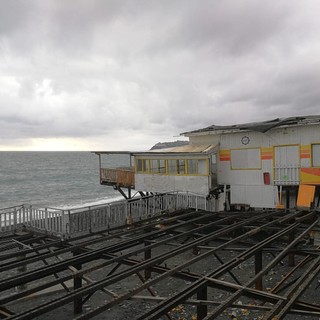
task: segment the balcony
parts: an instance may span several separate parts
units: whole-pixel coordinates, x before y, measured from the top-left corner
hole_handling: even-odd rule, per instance
[[[134,188],[135,185],[134,172],[133,168],[127,167],[129,168],[121,168],[111,169],[101,168],[100,171],[100,183],[103,185],[109,185],[118,187],[129,188]]]

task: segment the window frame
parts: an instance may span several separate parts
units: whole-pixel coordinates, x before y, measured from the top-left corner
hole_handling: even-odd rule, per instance
[[[150,159],[140,158],[135,160],[136,165],[135,170],[136,174],[154,174],[172,176],[208,176],[210,171],[209,170],[209,158],[200,158],[196,159],[192,158],[166,158],[168,159],[160,158],[152,158]],[[190,166],[189,161],[194,162],[195,172],[190,173]],[[202,170],[203,172],[199,173],[199,161],[203,162]],[[138,163],[141,162],[142,170],[138,171]]]
[[[320,167],[320,143],[314,143],[312,144],[311,145],[311,167],[315,167],[316,168]],[[314,155],[314,146],[317,146],[319,150],[317,150],[319,153],[319,160],[318,158],[316,165],[314,159],[315,158]]]
[[[244,148],[230,149],[230,169],[233,170],[261,170],[262,168],[261,148],[262,147],[254,147],[252,148]],[[259,161],[258,159],[259,165],[255,167],[244,167],[238,166],[240,167],[234,167],[233,158],[232,154],[234,150],[235,151],[244,151],[248,152],[250,150],[258,150],[259,152]],[[248,153],[247,155],[247,160],[248,158]]]
[[[149,164],[149,159],[141,158],[137,158],[139,159],[135,159],[135,173],[140,174],[144,174],[149,173],[150,163]],[[140,161],[141,163],[141,169],[140,171],[138,170],[139,164]]]

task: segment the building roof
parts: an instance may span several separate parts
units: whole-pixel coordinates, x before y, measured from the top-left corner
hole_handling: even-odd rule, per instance
[[[92,151],[92,153],[99,155],[114,155],[125,154],[130,156],[139,155],[157,155],[161,154],[161,155],[165,154],[170,155],[185,153],[186,154],[207,154],[211,152],[216,146],[217,145],[193,145],[187,144],[189,145],[186,145],[168,148],[154,149],[153,149],[145,151]]]
[[[211,152],[216,146],[217,145],[211,145],[205,144],[207,145],[187,145],[176,147],[159,149],[155,149],[143,152],[137,152],[133,154],[136,155],[157,155],[162,154],[171,155],[184,153],[187,154],[207,154]]]
[[[200,129],[192,131],[185,132],[180,134],[186,136],[198,133],[211,132],[222,133],[226,133],[242,131],[256,131],[264,133],[274,128],[287,126],[306,125],[320,123],[320,115],[312,115],[308,116],[300,116],[284,118],[278,118],[261,122],[256,122],[241,124],[220,126],[214,125]]]
[[[98,155],[105,154],[111,155],[112,154],[118,155],[121,154],[132,155],[133,152],[131,151],[92,151],[90,152]]]

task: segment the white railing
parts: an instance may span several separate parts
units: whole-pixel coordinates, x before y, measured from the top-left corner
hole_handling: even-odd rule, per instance
[[[274,168],[275,174],[274,184],[277,185],[299,185],[300,179],[300,167],[296,166],[278,166]]]
[[[12,207],[8,208],[0,209],[0,228],[1,232],[9,232],[17,230],[20,224],[24,223],[25,219],[22,210],[24,206],[22,205],[20,206]]]
[[[63,235],[68,233],[69,224],[68,219],[69,221],[68,215],[64,211],[56,209],[44,208],[44,209],[33,207],[30,205],[22,205],[20,206],[12,207],[10,208],[0,209],[0,233],[14,232],[19,231],[24,229],[44,231],[48,233],[59,235]]]
[[[107,229],[113,227],[124,225],[129,217],[134,221],[148,217],[159,215],[165,212],[170,212],[181,209],[192,208],[196,210],[200,210],[215,211],[215,199],[208,199],[204,196],[187,193],[176,193],[159,194],[142,198],[137,198],[109,203],[102,205],[83,208],[78,209],[62,210],[46,208],[42,209],[24,205],[5,209],[0,209],[1,224],[0,233],[7,232],[13,232],[24,228],[34,230],[64,237],[68,237]]]

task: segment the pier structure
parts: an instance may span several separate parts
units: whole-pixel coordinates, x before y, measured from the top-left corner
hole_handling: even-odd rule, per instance
[[[102,319],[106,313],[113,319],[137,319],[222,319],[226,317],[244,319],[318,319],[320,315],[320,303],[318,298],[320,269],[319,213],[315,210],[269,210],[216,212],[213,200],[190,194],[172,193],[127,200],[108,205],[56,213],[50,209],[25,208],[1,211],[2,229],[0,235],[0,319],[64,319],[66,309],[71,308],[68,319]],[[132,224],[128,225],[124,222],[129,209],[133,218]]]

